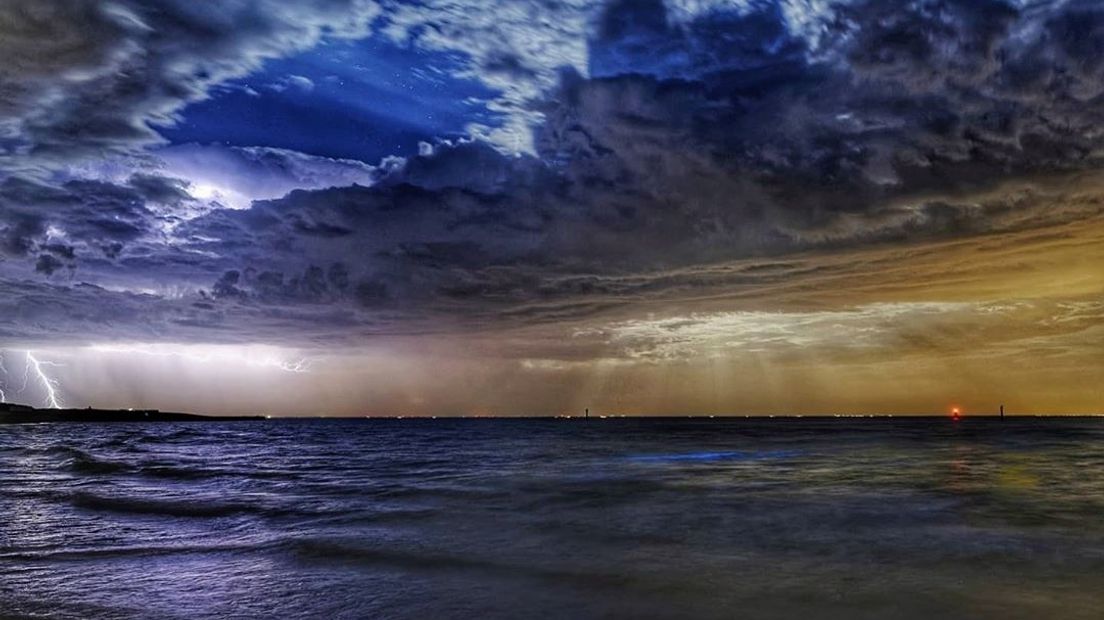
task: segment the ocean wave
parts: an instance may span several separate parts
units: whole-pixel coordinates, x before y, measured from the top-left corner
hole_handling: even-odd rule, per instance
[[[142,441],[160,442],[181,439],[185,439],[208,435],[204,431],[184,425],[179,425],[170,432],[166,433],[149,433],[142,436]]]
[[[227,553],[256,551],[263,550],[266,546],[256,543],[246,544],[164,545],[110,546],[82,548],[31,549],[0,551],[0,561],[77,561],[110,558],[158,556],[209,553]]]
[[[372,489],[371,493],[374,497],[389,499],[406,499],[429,498],[467,500],[489,500],[508,497],[509,491],[501,489],[469,487],[453,485],[432,485],[419,482],[408,484],[392,484]]]
[[[117,474],[130,472],[134,469],[132,465],[97,457],[87,452],[73,448],[66,448],[63,452],[68,454],[65,463],[73,472],[81,474]]]
[[[689,452],[669,454],[651,454],[637,455],[625,457],[627,461],[642,463],[689,462],[734,461],[751,461],[794,458],[803,454],[797,450],[770,450],[768,451],[711,451]]]
[[[173,500],[103,495],[81,491],[69,494],[68,499],[73,506],[85,509],[128,514],[207,518],[229,517],[244,514],[281,514],[282,511],[254,504],[234,502],[219,502],[203,497]]]
[[[274,470],[250,469],[232,469],[215,467],[193,466],[170,464],[146,464],[136,469],[135,473],[151,477],[184,480],[194,480],[216,478],[235,477],[261,479],[285,479],[294,478],[298,475],[294,472]]]
[[[94,475],[129,474],[157,478],[184,480],[196,480],[225,477],[239,477],[275,479],[284,479],[296,476],[295,472],[259,469],[237,469],[222,467],[210,467],[203,464],[189,465],[174,463],[170,461],[152,462],[135,457],[133,462],[125,462],[97,456],[89,452],[68,446],[51,448],[50,453],[64,457],[63,464],[75,473]]]
[[[386,566],[402,570],[419,571],[450,571],[481,572],[507,578],[541,580],[591,588],[620,588],[630,584],[632,578],[622,574],[600,573],[501,561],[487,558],[459,556],[391,548],[367,548],[338,540],[320,539],[298,539],[287,544],[292,554],[304,562],[335,562]]]

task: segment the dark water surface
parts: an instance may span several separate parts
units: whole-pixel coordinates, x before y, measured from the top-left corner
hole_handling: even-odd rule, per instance
[[[1036,618],[1104,618],[1104,419],[944,420],[747,420],[727,420],[389,420],[87,425],[45,424],[0,427],[0,616],[64,618],[449,618],[453,617]]]

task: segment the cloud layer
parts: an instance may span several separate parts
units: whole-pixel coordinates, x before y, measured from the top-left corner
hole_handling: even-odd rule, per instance
[[[970,323],[959,304],[978,309],[1027,300],[1041,305],[1039,319],[1090,330],[1096,319],[1073,321],[1059,303],[1088,304],[1104,285],[1087,261],[1100,238],[1104,8],[1084,0],[1020,3],[1009,0],[702,2],[619,0],[600,2],[235,2],[200,8],[189,2],[17,2],[0,9],[0,200],[0,336],[6,343],[127,341],[268,343],[292,347],[346,347],[419,336],[493,339],[499,355],[536,364],[663,357],[662,334],[688,338],[690,351],[709,351],[703,332],[743,333],[740,351],[771,340],[777,330],[815,330],[817,346],[897,332],[897,323],[942,325]],[[303,52],[328,39],[370,37],[460,55],[452,71],[490,87],[501,128],[471,127],[470,138],[423,145],[419,156],[373,162],[328,159],[279,149],[165,143],[156,128],[172,123],[189,103],[216,95],[215,86],[256,71],[268,60]],[[1016,342],[1071,334],[1016,329]],[[308,90],[312,78],[290,74],[280,85]],[[925,309],[922,317],[882,312],[901,307]]]
[[[150,124],[169,123],[184,104],[205,97],[211,85],[252,72],[266,59],[310,47],[326,36],[349,37],[362,35],[379,9],[372,3],[359,0],[285,3],[257,1],[223,3],[215,11],[187,2],[45,2],[17,0],[0,8],[0,51],[7,60],[0,74],[1,109],[0,134],[4,141],[3,168],[30,171],[81,156],[100,157],[160,140]]]

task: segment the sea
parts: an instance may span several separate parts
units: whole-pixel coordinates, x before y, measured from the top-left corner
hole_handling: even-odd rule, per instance
[[[0,426],[0,618],[760,618],[811,619],[1104,618],[1104,418],[776,418],[644,419],[323,419],[131,424],[33,424]]]

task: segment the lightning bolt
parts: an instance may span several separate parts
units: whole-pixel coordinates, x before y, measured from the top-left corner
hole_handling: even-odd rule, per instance
[[[59,386],[56,380],[49,377],[43,369],[44,366],[59,366],[61,365],[48,361],[37,359],[31,351],[26,351],[26,370],[28,374],[33,370],[46,393],[46,402],[48,407],[55,409],[61,409],[63,404],[58,395]],[[26,374],[23,389],[26,389]]]
[[[185,351],[173,351],[157,350],[141,346],[96,346],[92,348],[100,352],[139,354],[157,357],[176,357],[200,362],[223,361],[237,362],[248,366],[273,368],[283,372],[299,374],[311,372],[316,360],[310,358],[290,359],[281,359],[272,355],[261,358],[253,358],[226,352],[202,353],[193,353]],[[22,394],[27,390],[33,378],[44,389],[46,406],[59,410],[65,406],[60,394],[61,387],[57,379],[51,376],[47,370],[51,367],[59,367],[64,365],[38,358],[33,351],[24,351],[25,361],[21,386],[13,393]],[[11,374],[5,365],[4,353],[0,351],[0,403],[7,403],[8,393],[12,392]]]
[[[282,361],[271,358],[260,361],[260,365],[265,366],[270,366],[275,367],[285,372],[296,373],[309,373],[315,361],[308,358],[304,358],[293,361]]]
[[[17,392],[17,393],[21,394],[27,389],[30,376],[30,364],[28,359],[24,366],[24,371],[21,386]]]
[[[185,359],[191,361],[205,363],[215,361],[226,361],[242,363],[248,366],[274,368],[284,372],[300,374],[311,372],[316,360],[311,358],[303,358],[291,360],[280,359],[272,355],[261,359],[250,358],[228,352],[202,353],[192,353],[187,351],[154,349],[139,345],[95,345],[90,348],[95,351],[113,353],[138,354],[156,357]]]
[[[2,373],[4,378],[4,382],[0,386],[0,403],[6,403],[7,399],[4,387],[9,374],[6,367],[4,363],[4,356],[3,352],[0,352],[0,373]]]

